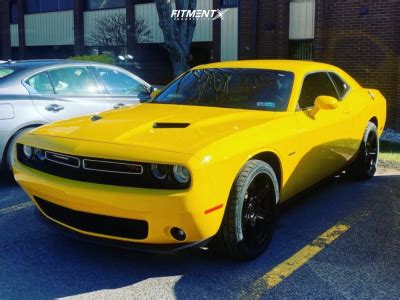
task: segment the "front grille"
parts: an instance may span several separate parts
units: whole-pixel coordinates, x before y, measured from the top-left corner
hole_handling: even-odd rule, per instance
[[[17,144],[17,157],[20,162],[32,168],[55,176],[78,181],[119,186],[157,189],[176,190],[183,190],[190,187],[190,181],[182,184],[176,181],[171,174],[164,180],[159,180],[152,175],[150,163],[135,162],[105,159],[72,155],[56,152],[44,150],[44,159],[41,160],[34,156],[32,159],[27,160],[22,153],[22,144]]]
[[[48,151],[45,151],[45,159],[46,159],[52,162],[71,167],[78,168],[80,167],[80,161],[78,158],[66,155],[60,155],[60,154]]]
[[[148,224],[146,221],[121,218],[107,216],[83,212],[70,209],[47,201],[35,196],[35,200],[44,213],[49,217],[62,223],[83,231],[117,237],[128,238],[140,240],[146,238],[148,234]]]
[[[143,168],[141,165],[129,163],[111,162],[102,160],[84,159],[83,162],[83,168],[87,170],[97,171],[102,172],[119,173],[130,174],[137,174],[139,175],[143,173]]]

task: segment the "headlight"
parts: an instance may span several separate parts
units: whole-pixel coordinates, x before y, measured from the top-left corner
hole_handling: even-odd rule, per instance
[[[29,160],[32,158],[33,154],[33,148],[31,146],[23,145],[23,154],[26,159]]]
[[[173,168],[173,174],[176,180],[180,183],[185,184],[183,183],[188,183],[190,179],[190,174],[187,168],[182,166],[175,165]]]
[[[157,164],[151,164],[151,172],[153,175],[155,177],[160,180],[162,180],[166,179],[168,174],[168,170],[167,165]]]
[[[45,160],[45,152],[41,149],[35,149],[34,152],[35,152],[35,156],[38,160],[42,161]]]

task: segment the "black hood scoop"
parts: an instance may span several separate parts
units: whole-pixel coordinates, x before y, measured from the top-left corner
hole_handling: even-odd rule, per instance
[[[98,115],[94,115],[91,117],[91,121],[95,122],[96,121],[100,120],[104,117],[102,117]]]
[[[166,123],[158,122],[153,124],[153,128],[161,129],[162,128],[186,128],[191,125],[189,124],[191,123]]]

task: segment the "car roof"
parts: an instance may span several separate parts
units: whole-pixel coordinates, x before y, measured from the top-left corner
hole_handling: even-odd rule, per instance
[[[8,66],[13,68],[28,69],[32,69],[38,67],[43,67],[55,65],[70,65],[68,64],[75,65],[83,64],[90,65],[107,65],[107,64],[89,61],[70,60],[68,59],[38,59],[34,60],[25,60],[9,61],[0,63],[0,68],[2,67],[6,67]]]
[[[117,69],[122,69],[118,67],[111,65],[95,62],[87,61],[83,61],[63,59],[44,59],[42,60],[39,59],[35,60],[29,60],[9,61],[0,63],[0,68],[12,68],[17,71],[1,79],[2,83],[7,82],[18,81],[22,78],[36,72],[49,68],[53,66],[99,66],[105,66]]]
[[[59,64],[63,64],[71,62],[72,61],[61,59],[47,59],[45,60],[25,60],[9,61],[0,63],[0,67],[7,67],[7,66],[15,68],[24,68],[22,69],[29,68],[33,68],[38,66],[42,66]]]
[[[241,60],[239,61],[229,61],[213,63],[208,64],[199,66],[193,69],[216,68],[247,68],[266,69],[286,71],[295,73],[302,72],[310,72],[320,70],[336,71],[338,68],[334,66],[328,64],[316,62],[309,61],[289,60]]]
[[[356,87],[360,87],[359,83],[347,73],[343,70],[335,66],[329,64],[311,61],[289,60],[242,60],[238,61],[229,61],[212,63],[198,66],[192,69],[221,68],[238,68],[247,69],[245,68],[259,69],[274,70],[291,72],[295,74],[300,79],[310,73],[321,71],[334,72],[340,76],[351,86]]]

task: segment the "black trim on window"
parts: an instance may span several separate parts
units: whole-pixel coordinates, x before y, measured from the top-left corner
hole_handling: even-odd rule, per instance
[[[18,14],[19,14],[17,1],[16,0],[12,0],[11,2],[10,0],[10,6],[9,10],[10,16],[10,24],[18,24]]]
[[[45,13],[49,12],[68,11],[73,10],[73,0],[26,0],[25,4],[25,8],[26,14],[30,14]]]
[[[221,8],[234,8],[239,6],[239,0],[221,0]]]
[[[337,73],[333,72],[328,72],[328,76],[329,76],[336,90],[339,97],[338,99],[341,100],[346,96],[350,89],[350,87],[346,81],[340,76]],[[341,93],[339,90],[339,88],[336,81],[334,80],[333,76],[336,76],[342,83],[346,85],[346,89]]]

